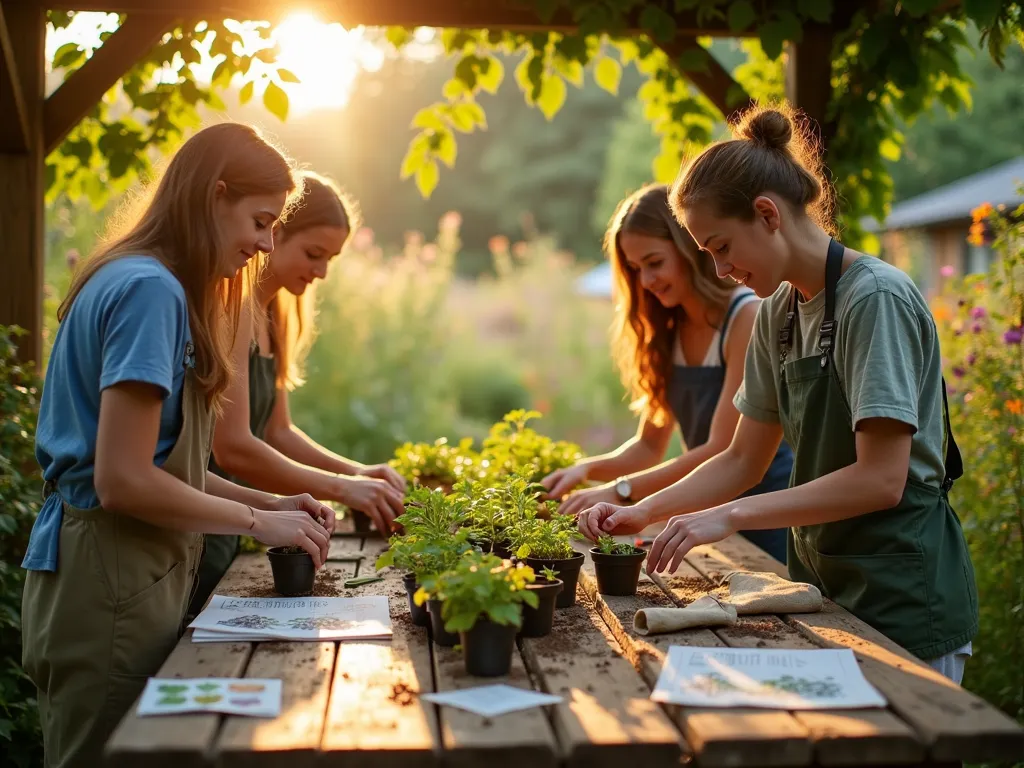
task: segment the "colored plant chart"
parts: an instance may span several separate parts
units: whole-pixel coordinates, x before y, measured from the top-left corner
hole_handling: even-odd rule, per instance
[[[196,678],[170,681],[154,679],[148,680],[138,707],[138,716],[170,715],[201,712],[210,712],[261,717],[275,717],[280,713],[282,682],[276,679],[241,680],[226,678]]]

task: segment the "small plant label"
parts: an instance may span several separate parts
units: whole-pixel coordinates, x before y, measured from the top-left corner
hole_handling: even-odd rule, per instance
[[[450,692],[431,694],[423,694],[420,698],[438,704],[458,708],[487,717],[492,717],[516,711],[562,702],[561,697],[518,688],[503,684],[497,684],[464,689]]]
[[[841,709],[886,707],[886,701],[863,676],[851,649],[797,650],[702,648],[672,646],[651,697],[656,702],[702,707],[749,707],[796,710]]]
[[[304,640],[309,641],[375,639],[390,639],[392,632],[388,600],[385,596],[244,598],[214,595],[209,604],[190,625],[193,629],[193,642],[229,642],[275,640]]]
[[[205,712],[273,718],[280,714],[282,682],[277,679],[257,679],[207,678],[164,680],[152,678],[147,681],[138,708],[138,716],[150,716]]]

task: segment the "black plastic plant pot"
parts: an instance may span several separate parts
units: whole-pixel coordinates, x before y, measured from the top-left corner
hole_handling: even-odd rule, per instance
[[[369,516],[359,511],[352,510],[350,513],[353,519],[354,529],[356,533],[371,535],[375,535],[378,533],[374,527]]]
[[[408,596],[411,618],[414,625],[424,627],[430,623],[428,611],[425,605],[417,605],[414,599],[414,595],[418,588],[415,575],[411,573],[403,576],[403,583],[407,592]]]
[[[442,602],[438,600],[432,599],[427,601],[427,604],[433,641],[437,644],[443,647],[453,647],[459,643],[459,635],[447,631],[444,627],[444,621],[442,617]]]
[[[485,554],[493,554],[503,559],[510,559],[512,554],[506,542],[500,542],[493,545],[490,539],[474,539],[471,543],[478,548]]]
[[[648,553],[642,550],[627,554],[602,554],[596,547],[589,550],[595,566],[598,590],[601,594],[612,596],[631,596],[636,594],[639,577],[644,560]]]
[[[522,624],[519,634],[524,637],[542,637],[548,635],[552,629],[556,600],[558,596],[563,590],[565,585],[562,580],[551,581],[541,578],[527,586],[528,590],[538,596],[538,606],[534,608],[524,604],[522,610]]]
[[[460,632],[459,638],[462,646],[466,672],[471,676],[482,677],[496,677],[509,674],[517,631],[517,627],[513,625],[502,625],[483,618],[478,618],[472,629]]]
[[[576,589],[580,570],[586,557],[581,553],[576,553],[573,557],[566,559],[542,559],[529,557],[524,561],[539,575],[545,566],[555,571],[558,578],[564,582],[563,590],[557,596],[555,605],[556,609],[569,607],[576,604]]]
[[[283,596],[301,596],[308,595],[312,592],[315,578],[315,567],[311,556],[299,547],[274,547],[267,550],[267,554],[270,561],[276,591]]]

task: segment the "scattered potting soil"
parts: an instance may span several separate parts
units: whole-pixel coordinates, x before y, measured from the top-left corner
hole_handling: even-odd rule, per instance
[[[417,693],[412,689],[403,683],[397,683],[392,685],[391,693],[388,698],[403,707],[413,705]]]
[[[783,637],[780,631],[781,627],[778,622],[767,619],[760,619],[742,618],[726,630],[732,636],[751,636],[776,641],[781,641]]]
[[[281,655],[289,653],[292,644],[281,642],[260,642],[260,648],[261,652],[276,655]]]
[[[243,580],[239,589],[241,597],[276,597],[280,595],[274,587],[272,579],[268,574],[252,575]],[[332,569],[323,568],[317,574],[311,595],[325,597],[341,596],[345,594],[338,586],[343,576],[342,572]]]
[[[675,597],[686,606],[717,589],[713,583],[702,577],[670,577],[666,583],[672,590]]]
[[[660,587],[652,583],[639,583],[637,590],[637,597],[647,604],[657,606],[671,607],[674,605]]]

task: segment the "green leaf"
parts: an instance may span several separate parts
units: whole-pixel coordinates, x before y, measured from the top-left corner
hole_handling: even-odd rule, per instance
[[[395,565],[394,564],[394,554],[393,550],[389,548],[382,553],[375,562],[375,568],[378,570]]]
[[[436,150],[436,156],[450,168],[454,167],[457,155],[457,144],[454,136],[450,130],[445,129],[445,131],[439,134],[439,141]]]
[[[300,78],[291,71],[284,68],[277,68],[277,75],[282,82],[291,83],[301,83]]]
[[[451,106],[450,113],[453,126],[459,131],[467,133],[472,132],[477,125],[486,130],[486,116],[482,107],[475,102],[462,102]]]
[[[435,104],[419,110],[414,117],[410,127],[416,128],[420,128],[432,131],[445,130],[446,124],[438,112],[437,105]]]
[[[938,4],[938,0],[901,0],[901,7],[908,12],[911,16],[918,17],[922,16],[934,9]]]
[[[801,15],[814,21],[821,23],[827,23],[831,18],[833,10],[833,5],[832,0],[798,0],[798,8]]]
[[[456,101],[467,96],[471,96],[472,93],[460,79],[452,78],[447,81],[443,87],[442,93],[445,98],[450,101]]]
[[[611,57],[605,56],[597,62],[594,72],[594,77],[597,84],[606,91],[617,96],[622,74],[622,68],[618,61]]]
[[[585,75],[583,66],[579,61],[555,57],[555,68],[567,81],[578,87],[582,87]]]
[[[286,121],[289,107],[289,101],[287,93],[279,86],[275,83],[269,82],[265,90],[263,96],[263,102],[265,107],[282,121]]]
[[[729,27],[732,32],[740,32],[745,30],[752,25],[755,20],[757,15],[752,3],[747,0],[737,0],[729,6],[727,19]]]
[[[684,51],[678,56],[677,61],[680,68],[684,71],[708,71],[708,58],[710,54],[703,48],[698,46],[694,48],[690,48]]]
[[[486,65],[481,68],[477,76],[477,85],[484,90],[493,94],[497,92],[504,77],[504,66],[500,59],[494,56],[488,56],[485,60]]]
[[[879,150],[882,157],[892,162],[898,161],[901,155],[901,148],[898,143],[891,138],[886,138],[881,143]]]
[[[254,90],[254,81],[250,80],[242,86],[239,92],[239,100],[240,104],[245,105],[251,100]]]
[[[639,19],[639,24],[642,29],[649,32],[652,38],[659,42],[668,42],[676,37],[676,24],[675,19],[660,7],[653,5],[646,5]]]
[[[540,94],[537,100],[538,107],[549,121],[554,117],[564,104],[567,94],[567,88],[564,80],[556,75],[548,75],[543,80]]]
[[[387,28],[385,35],[388,42],[392,44],[396,49],[400,49],[412,39],[412,35],[408,29],[401,27],[392,26]]]
[[[77,65],[85,56],[85,51],[79,47],[77,43],[67,43],[58,48],[53,57],[52,66],[55,69],[73,67]]]
[[[976,23],[982,29],[992,26],[998,17],[1003,5],[1002,0],[963,0],[963,9],[966,15]]]
[[[779,21],[771,21],[761,25],[758,29],[761,44],[766,56],[771,60],[775,60],[781,55],[786,38],[787,27]]]
[[[439,167],[436,161],[430,160],[420,166],[416,173],[416,184],[421,194],[425,198],[429,198],[439,182]]]

